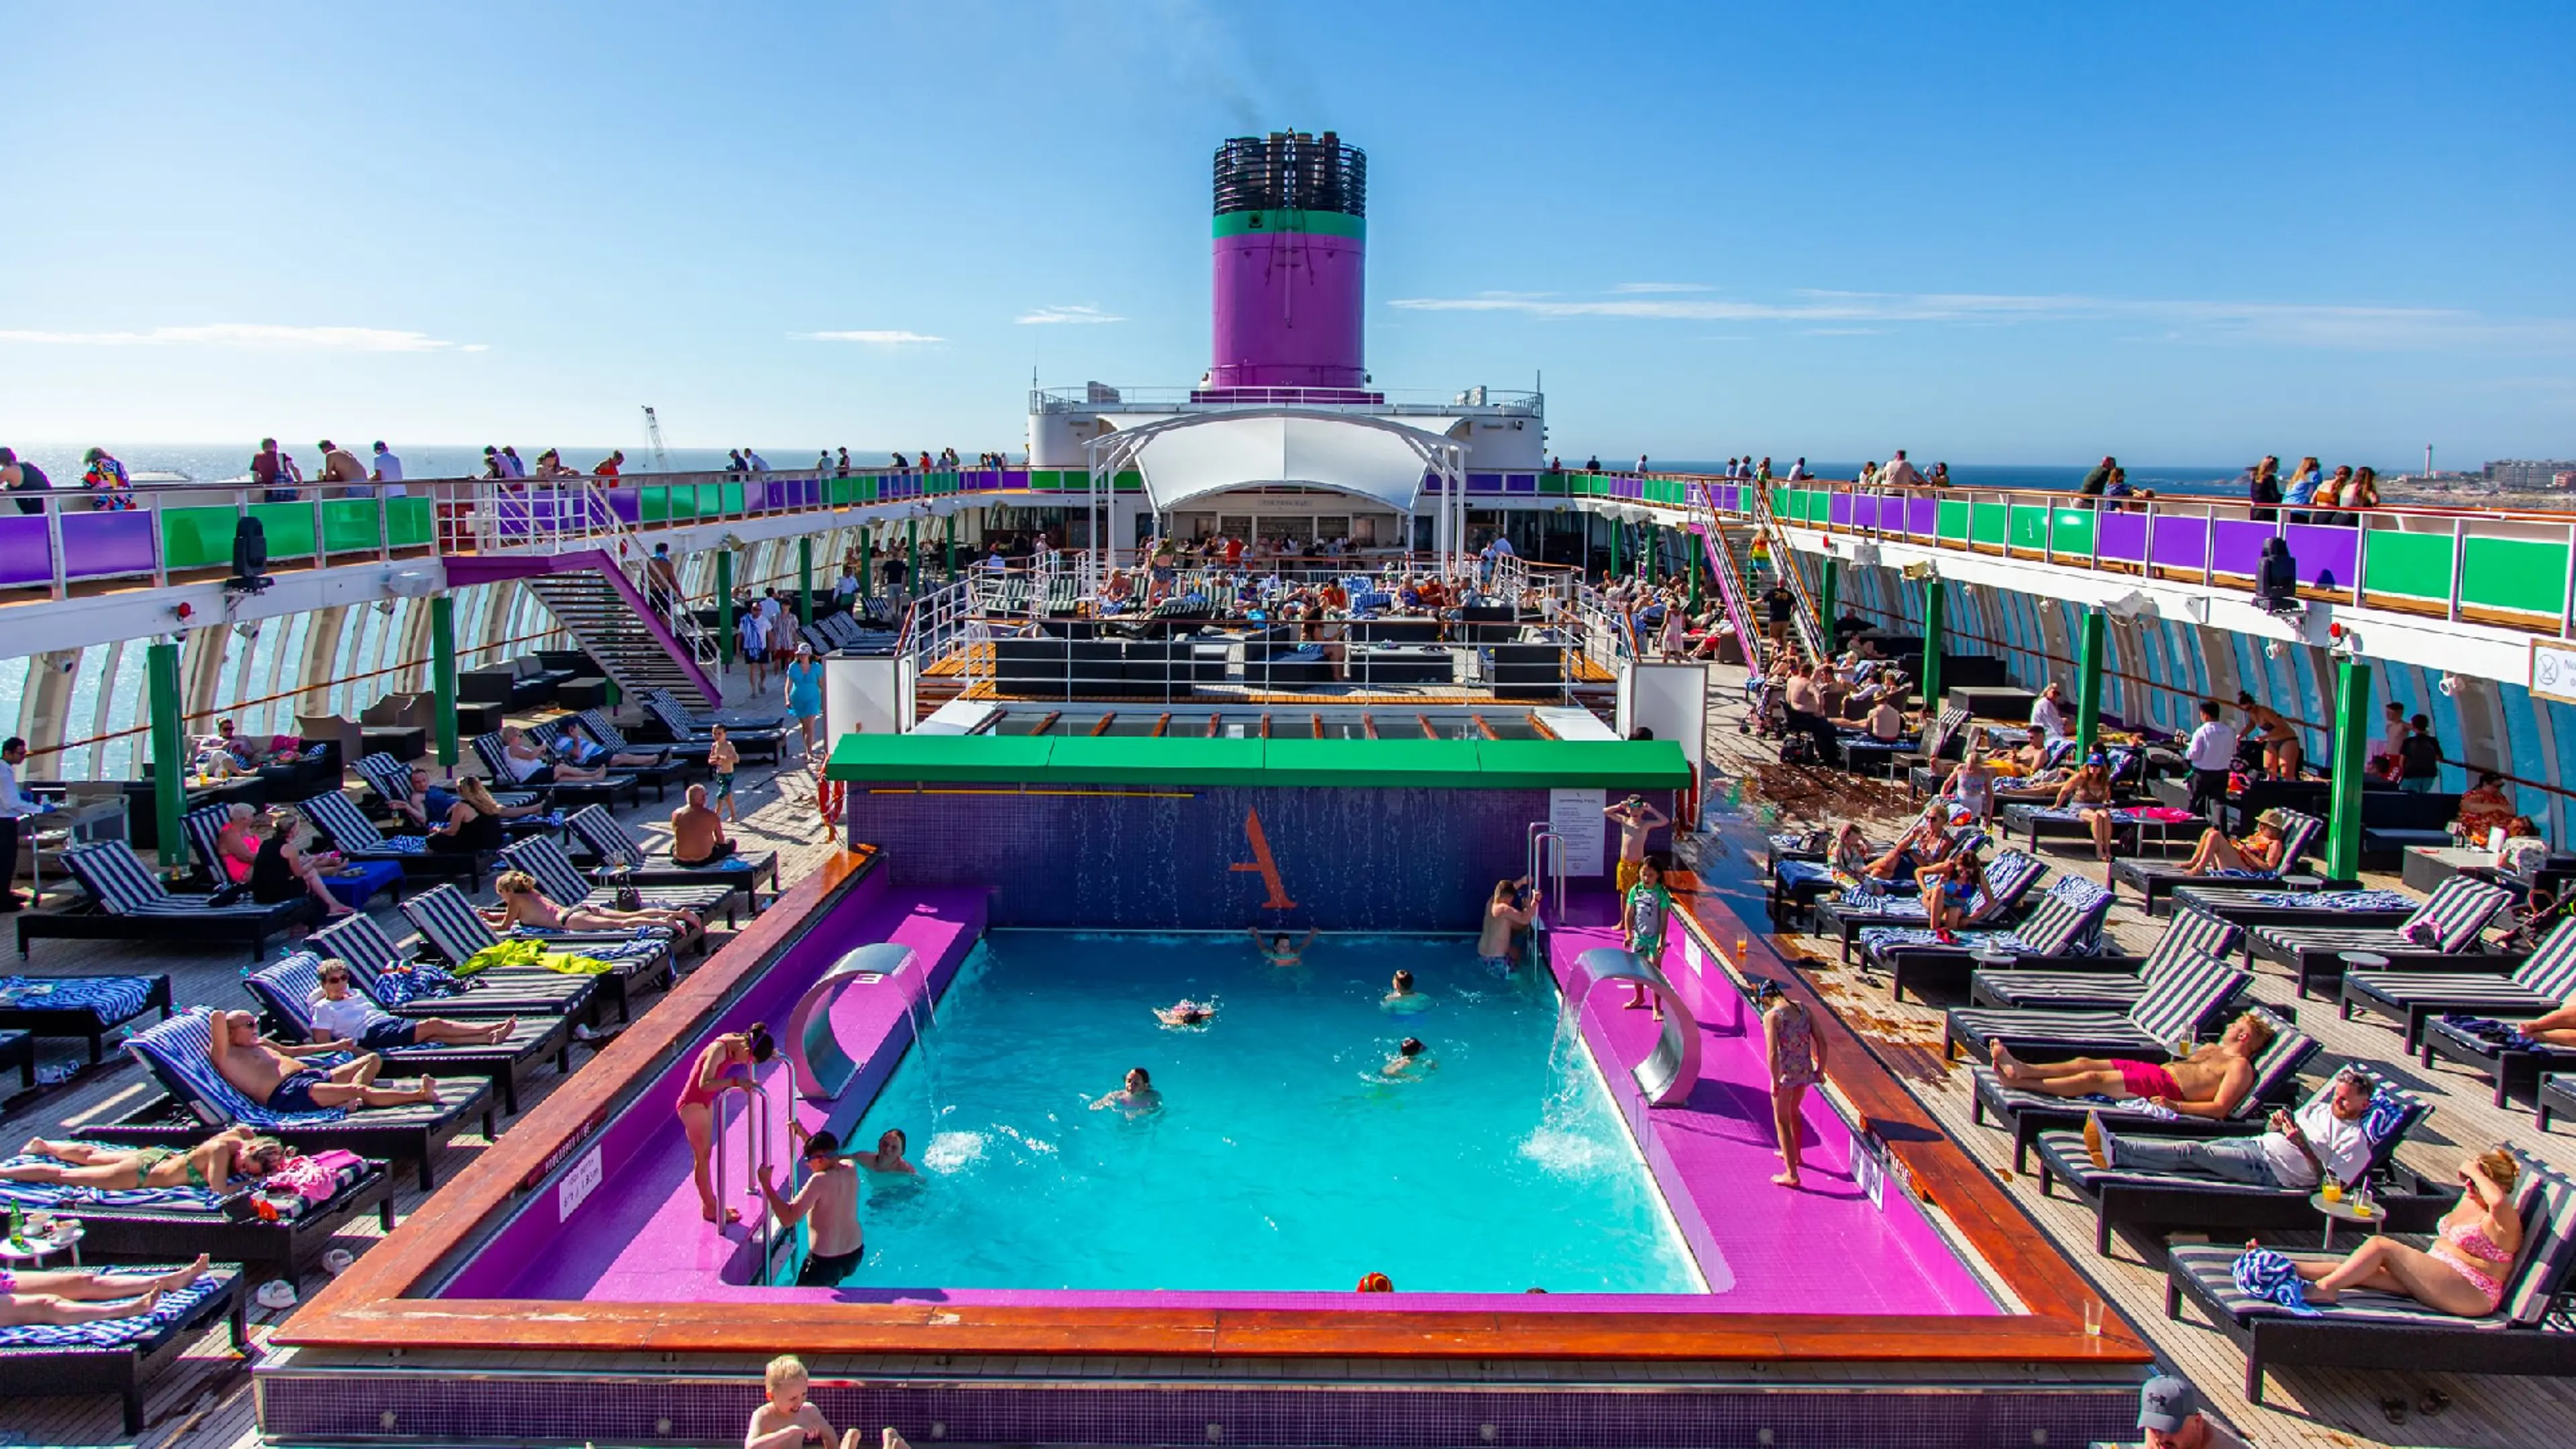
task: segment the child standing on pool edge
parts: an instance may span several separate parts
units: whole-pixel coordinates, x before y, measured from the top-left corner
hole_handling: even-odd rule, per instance
[[[1764,979],[1755,988],[1753,1002],[1761,1017],[1765,1041],[1773,1120],[1784,1171],[1771,1181],[1793,1189],[1800,1187],[1802,1100],[1807,1089],[1821,1081],[1825,1058],[1824,1046],[1803,1003],[1790,998],[1776,980]]]
[[[1670,824],[1670,818],[1645,801],[1641,795],[1632,794],[1619,804],[1604,808],[1603,815],[1619,825],[1621,833],[1614,888],[1624,898],[1639,879],[1647,856],[1651,833],[1654,829]]]
[[[1649,967],[1660,969],[1670,897],[1663,883],[1664,862],[1660,851],[1640,859],[1636,877],[1623,893],[1620,926],[1628,950]],[[1650,1000],[1644,981],[1632,983],[1632,999],[1624,1005],[1629,1009],[1642,1009],[1652,1005],[1657,1020],[1662,1020],[1660,1000]],[[1628,867],[1622,862],[1623,878]]]

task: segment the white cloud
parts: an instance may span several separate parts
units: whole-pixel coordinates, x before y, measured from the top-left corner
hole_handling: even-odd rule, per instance
[[[1868,336],[1885,335],[1888,329],[1864,327],[1819,327],[1800,329],[1801,335],[1818,336]]]
[[[2576,320],[2544,318],[2498,321],[2467,310],[2396,306],[2103,298],[2078,295],[1949,293],[1888,293],[1799,288],[1785,302],[1632,295],[1647,284],[1621,284],[1608,296],[1582,299],[1543,294],[1485,293],[1469,297],[1396,299],[1389,305],[1404,310],[1507,312],[1552,320],[1586,317],[1659,320],[1774,321],[1818,324],[1915,323],[1999,324],[2110,320],[2155,322],[2164,325],[2163,341],[2236,342],[2359,350],[2440,350],[2500,347],[2576,350]]]
[[[896,346],[942,343],[945,338],[902,330],[883,330],[863,329],[813,332],[790,334],[794,340],[855,343]]]
[[[1021,325],[1093,324],[1119,323],[1127,320],[1121,316],[1110,314],[1094,306],[1082,305],[1042,306],[1015,318],[1015,323]]]
[[[300,327],[271,324],[224,323],[193,326],[167,326],[138,331],[69,332],[25,329],[0,330],[0,341],[44,345],[107,346],[212,346],[267,350],[389,352],[488,351],[486,344],[460,344],[415,331],[339,326]]]
[[[1614,285],[1611,290],[1615,294],[1656,294],[1701,293],[1712,291],[1712,287],[1703,284],[1664,282],[1626,282]]]

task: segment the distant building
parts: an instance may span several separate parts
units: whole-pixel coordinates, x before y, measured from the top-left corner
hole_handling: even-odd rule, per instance
[[[2498,460],[2488,462],[2483,469],[2485,479],[2496,488],[2512,490],[2536,490],[2568,486],[2567,475],[2576,472],[2576,461],[2563,460]]]

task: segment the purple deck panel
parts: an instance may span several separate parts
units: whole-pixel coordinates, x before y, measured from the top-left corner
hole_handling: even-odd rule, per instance
[[[52,579],[51,543],[46,519],[40,515],[22,515],[13,511],[0,518],[0,586],[48,582]]]
[[[1712,1293],[1508,1295],[1515,1310],[1558,1312],[1630,1310],[1980,1315],[1999,1311],[1906,1198],[1874,1208],[1849,1175],[1850,1134],[1817,1096],[1807,1101],[1806,1191],[1776,1188],[1759,1032],[1731,984],[1703,984],[1678,945],[1668,954],[1667,971],[1704,1014],[1703,1080],[1683,1108],[1648,1110],[1623,1064],[1642,1058],[1655,1029],[1648,1014],[1622,1010],[1619,990],[1598,991],[1583,1013],[1583,1029]],[[750,1285],[753,1255],[739,1226],[719,1236],[702,1221],[673,1108],[686,1062],[672,1066],[608,1128],[602,1149],[616,1165],[568,1219],[542,1198],[483,1253],[441,1296],[639,1302],[913,1301],[1075,1307],[1351,1308],[1490,1312],[1500,1295],[1211,1292],[791,1288]],[[981,929],[981,893],[964,890],[906,891],[874,883],[835,912],[852,924],[813,933],[713,1029],[734,1030],[756,1018],[780,1024],[806,985],[850,947],[884,938],[914,946],[942,989]],[[846,990],[833,1017],[846,1048],[868,1065],[842,1100],[868,1100],[911,1040],[904,995],[890,983]],[[771,1134],[783,1156],[787,1112],[817,1130],[831,1112],[795,1099],[780,1061],[761,1074],[779,1118]],[[1581,951],[1617,941],[1612,928],[1562,929],[1553,944],[1560,984]],[[738,1118],[726,1130],[736,1153],[749,1126]],[[1592,919],[1607,917],[1606,897],[1584,904]]]

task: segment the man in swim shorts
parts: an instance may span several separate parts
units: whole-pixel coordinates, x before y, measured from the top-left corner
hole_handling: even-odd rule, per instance
[[[1641,795],[1632,794],[1619,804],[1605,808],[1604,815],[1619,825],[1621,833],[1615,883],[1615,891],[1624,898],[1641,876],[1652,830],[1670,824],[1670,818],[1644,801]]]
[[[792,1197],[781,1198],[772,1179],[774,1168],[763,1163],[758,1177],[761,1192],[783,1227],[809,1217],[809,1253],[797,1279],[797,1286],[837,1286],[859,1265],[865,1249],[857,1213],[858,1179],[854,1160],[840,1155],[838,1139],[830,1131],[805,1135],[803,1157],[808,1176]]]
[[[252,1014],[246,1011],[218,1012],[210,1022],[210,1060],[222,1077],[255,1102],[279,1112],[308,1112],[342,1107],[375,1108],[437,1101],[437,1090],[431,1078],[422,1077],[408,1090],[373,1085],[383,1058],[369,1052],[326,1072],[301,1066],[299,1058],[334,1050],[320,1045],[290,1046],[261,1037]]]
[[[2005,1085],[2052,1096],[2073,1097],[2100,1095],[2120,1099],[2143,1099],[2187,1116],[2223,1119],[2242,1104],[2255,1082],[2253,1061],[2272,1040],[2272,1027],[2250,1012],[2235,1018],[2218,1042],[2199,1046],[2187,1057],[2162,1065],[2131,1059],[2082,1058],[2045,1064],[2026,1063],[2013,1056],[2000,1040],[1989,1041],[1990,1060]]]

